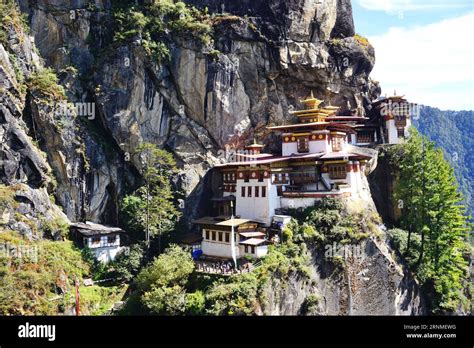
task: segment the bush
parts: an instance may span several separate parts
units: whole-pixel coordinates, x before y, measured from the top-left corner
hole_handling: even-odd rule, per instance
[[[420,234],[412,233],[410,241],[411,245],[409,253],[407,255],[408,232],[402,229],[395,228],[387,231],[389,236],[391,239],[395,248],[404,256],[409,265],[414,266],[419,256],[419,249],[421,245],[421,239]]]
[[[64,313],[64,309],[72,307],[75,303],[70,301],[68,294],[73,293],[76,279],[80,280],[89,273],[89,265],[82,259],[80,251],[73,246],[72,241],[60,242],[46,241],[34,242],[23,239],[14,232],[0,232],[0,245],[13,245],[18,249],[29,250],[30,258],[25,255],[21,258],[5,255],[0,255],[0,315],[56,315]]]
[[[174,315],[183,314],[185,310],[185,291],[180,285],[168,286],[162,286],[152,285],[151,290],[144,293],[141,298],[141,302],[151,314],[165,315]]]
[[[257,300],[257,280],[254,274],[250,273],[234,277],[227,283],[220,281],[213,286],[206,295],[206,301],[209,306],[207,313],[211,315],[250,315],[254,313]]]
[[[114,261],[109,265],[112,270],[112,276],[119,280],[127,281],[131,281],[134,276],[138,273],[142,265],[144,257],[144,250],[142,244],[135,244],[130,247],[120,252],[116,257]]]
[[[370,46],[370,43],[367,38],[364,37],[358,34],[355,34],[354,37],[355,40],[361,45],[365,47],[366,47]]]
[[[188,280],[189,275],[194,271],[194,262],[190,254],[178,246],[176,245],[172,245],[161,255],[152,262],[152,264],[141,271],[136,280],[136,284],[141,291],[148,291],[153,286],[157,287],[162,286],[179,285],[184,286]]]
[[[57,240],[57,239],[64,240],[68,238],[69,234],[69,224],[64,218],[60,217],[56,217],[50,220],[42,219],[42,227],[43,233],[46,237]]]
[[[308,294],[303,303],[301,311],[303,315],[317,315],[319,310],[318,310],[320,299],[316,294]]]
[[[194,269],[194,262],[190,254],[176,245],[172,245],[161,255],[153,261],[151,265],[143,269],[137,277],[136,282],[142,306],[150,313],[155,314],[164,314],[175,315],[184,313],[185,309],[185,290],[184,286],[188,283],[189,277]]]
[[[54,100],[61,100],[66,98],[66,96],[64,88],[58,84],[58,79],[56,75],[52,69],[48,68],[44,68],[44,69],[34,72],[28,80],[27,84],[30,89],[32,93],[36,94],[42,97],[50,98]]]
[[[195,292],[186,294],[185,301],[185,310],[186,314],[193,315],[203,315],[205,312],[205,296],[203,292],[201,291],[197,291]]]
[[[205,12],[200,11],[195,8],[180,1],[176,2],[169,0],[160,0],[148,5],[123,7],[116,10],[114,14],[115,26],[114,42],[126,42],[132,40],[141,39],[142,46],[149,56],[153,59],[158,62],[170,59],[170,51],[168,47],[169,40],[171,34],[184,36],[189,35],[196,38],[206,45],[211,42],[212,27],[210,21],[209,15]]]
[[[28,32],[27,18],[19,10],[16,5],[16,2],[12,0],[2,0],[0,3],[0,43],[6,44],[8,40],[8,31],[11,27],[18,33],[22,31]]]

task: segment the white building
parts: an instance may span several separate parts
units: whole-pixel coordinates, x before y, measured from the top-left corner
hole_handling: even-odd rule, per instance
[[[90,222],[84,223],[72,223],[70,228],[75,238],[83,248],[89,248],[93,253],[95,258],[100,262],[107,263],[114,260],[117,255],[123,248],[121,245],[121,235],[125,232],[121,229],[116,227],[110,227]]]
[[[366,175],[366,167],[374,156],[374,151],[361,147],[383,142],[396,143],[406,136],[410,117],[400,112],[381,117],[381,110],[387,102],[375,102],[373,110],[378,115],[369,117],[336,114],[338,107],[330,106],[320,107],[322,101],[312,97],[302,101],[305,109],[291,112],[300,122],[291,124],[268,127],[270,131],[280,134],[281,140],[281,156],[262,152],[264,146],[255,143],[240,150],[232,161],[216,166],[222,176],[222,196],[213,199],[219,215],[225,215],[215,222],[216,218],[206,217],[195,222],[202,227],[202,251],[204,255],[230,258],[232,254],[228,238],[231,224],[238,231],[236,255],[241,257],[248,254],[259,257],[266,253],[267,243],[262,234],[255,238],[247,232],[256,233],[254,226],[251,231],[245,230],[245,226],[251,222],[265,226],[269,232],[275,224],[289,223],[286,216],[282,221],[281,212],[314,206],[315,202],[325,197],[350,197],[365,199],[368,194],[368,185]],[[231,205],[235,204],[235,218],[233,223],[229,219],[232,214]],[[274,236],[267,235],[271,240]]]
[[[258,224],[254,221],[247,219],[220,217],[205,217],[193,222],[201,227],[202,239],[201,248],[204,255],[229,259],[233,257],[231,240],[232,236],[232,228],[234,232],[234,250],[236,258],[248,257],[255,258],[259,258],[265,256],[268,251],[268,242],[265,237],[267,235],[259,229]]]

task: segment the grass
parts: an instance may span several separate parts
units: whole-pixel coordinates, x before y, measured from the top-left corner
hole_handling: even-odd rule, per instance
[[[33,93],[46,98],[55,101],[66,99],[66,96],[64,88],[58,84],[58,79],[54,71],[50,68],[45,68],[38,71],[34,72],[28,80],[27,84],[31,91]]]
[[[355,34],[354,37],[355,40],[361,45],[365,47],[367,47],[371,45],[367,38],[364,37],[358,34]]]
[[[1,184],[0,185],[0,213],[2,213],[5,209],[10,207],[13,208],[17,207],[18,203],[15,200],[15,194],[17,190],[21,190],[21,185],[16,185],[8,186]]]
[[[60,315],[73,308],[75,301],[75,284],[76,278],[81,283],[84,278],[90,275],[91,265],[83,259],[81,251],[75,247],[71,241],[63,241],[59,242],[46,240],[36,241],[30,241],[21,237],[18,233],[12,231],[0,230],[0,245],[19,250],[30,250],[26,255],[33,256],[20,258],[0,252],[0,315]],[[89,287],[80,286],[81,304],[82,314],[93,315],[103,315],[112,307],[114,303],[122,299],[126,290],[125,286],[114,286],[108,287],[96,285]]]
[[[11,0],[2,0],[0,3],[0,43],[6,44],[8,41],[8,32],[12,27],[16,33],[28,32],[28,28],[26,16],[22,14],[18,9],[15,1]],[[17,35],[21,39],[22,35]]]

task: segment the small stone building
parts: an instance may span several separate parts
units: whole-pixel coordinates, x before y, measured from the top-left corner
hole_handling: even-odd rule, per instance
[[[103,263],[107,263],[114,260],[116,256],[123,248],[122,243],[125,235],[125,231],[117,227],[111,227],[89,222],[82,223],[78,222],[79,223],[72,223],[70,227],[72,236],[81,248],[90,248],[96,259]]]

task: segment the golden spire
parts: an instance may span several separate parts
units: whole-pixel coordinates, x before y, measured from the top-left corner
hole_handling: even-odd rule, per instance
[[[318,109],[319,105],[324,101],[318,99],[314,97],[314,94],[312,90],[311,89],[310,96],[303,100],[300,100],[300,102],[304,104],[306,110],[313,110]]]

